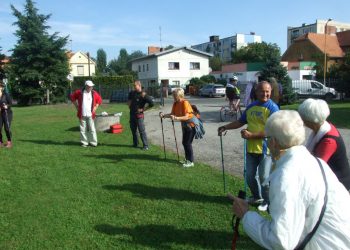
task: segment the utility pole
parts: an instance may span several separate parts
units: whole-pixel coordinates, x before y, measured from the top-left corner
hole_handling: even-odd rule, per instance
[[[162,48],[162,39],[161,35],[162,37],[161,30],[161,26],[159,26],[159,28],[160,34],[159,32],[160,38],[160,48]]]
[[[90,73],[90,56],[89,52],[87,52],[88,60],[88,72],[89,78],[91,76]]]

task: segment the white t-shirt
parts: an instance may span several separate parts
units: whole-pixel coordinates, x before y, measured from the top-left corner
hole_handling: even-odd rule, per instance
[[[88,92],[85,89],[83,93],[82,111],[82,116],[85,117],[91,117],[92,115],[91,106],[92,108],[92,91]]]

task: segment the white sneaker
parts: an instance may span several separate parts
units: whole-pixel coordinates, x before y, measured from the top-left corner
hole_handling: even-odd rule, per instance
[[[258,206],[258,210],[263,212],[267,211],[268,207],[268,204],[265,202],[264,202]]]
[[[250,197],[245,200],[249,203],[247,204],[254,205],[259,205],[263,203],[264,199],[259,199],[261,198],[255,199],[254,197]]]
[[[184,169],[185,168],[193,167],[194,165],[194,163],[189,161],[186,161],[183,165]]]

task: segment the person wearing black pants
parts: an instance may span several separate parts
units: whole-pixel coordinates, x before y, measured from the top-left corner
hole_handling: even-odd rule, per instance
[[[140,137],[143,144],[142,150],[148,150],[149,148],[145,127],[144,122],[144,112],[145,110],[154,106],[153,100],[142,89],[141,82],[137,80],[134,83],[134,90],[129,93],[128,100],[128,104],[130,111],[130,128],[132,133],[133,139],[133,147],[138,147],[138,139],[137,130],[139,131]],[[145,105],[148,104],[148,106]]]
[[[192,144],[195,134],[195,128],[193,127],[191,127],[186,124],[182,123],[182,133],[183,131],[182,143],[184,148],[185,154],[185,158],[189,161],[193,163],[194,159],[193,158],[193,151]]]
[[[5,85],[2,83],[0,83],[0,108],[1,112],[0,119],[0,147],[4,145],[3,143],[2,130],[3,126],[6,134],[7,140],[6,148],[12,148],[12,134],[10,129],[11,125],[12,117],[13,116],[11,108],[12,103],[12,99],[11,98],[7,92],[5,92]]]
[[[191,105],[188,100],[184,99],[184,90],[181,88],[176,88],[173,93],[174,102],[172,108],[171,113],[167,114],[163,114],[162,112],[159,114],[160,118],[169,118],[174,121],[180,121],[181,123],[183,136],[182,139],[183,139],[182,143],[184,148],[185,154],[185,160],[183,163],[183,168],[194,167],[194,161],[192,145],[193,139],[195,135],[195,124],[191,120],[194,116],[194,112]]]

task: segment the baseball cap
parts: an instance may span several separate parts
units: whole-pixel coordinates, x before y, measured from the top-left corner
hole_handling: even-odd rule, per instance
[[[90,86],[90,87],[94,86],[94,84],[91,80],[87,80],[85,83],[86,86]]]

